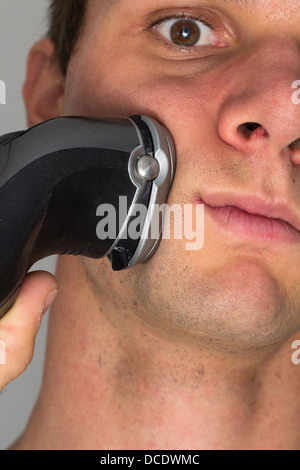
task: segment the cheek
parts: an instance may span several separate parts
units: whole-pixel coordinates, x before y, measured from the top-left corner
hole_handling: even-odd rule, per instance
[[[159,121],[169,129],[173,137],[178,154],[177,175],[182,175],[176,181],[179,192],[199,186],[199,175],[203,178],[210,180],[215,177],[216,168],[221,167],[223,158],[218,149],[218,140],[216,135],[217,105],[215,98],[218,92],[212,93],[211,86],[204,86],[199,91],[199,86],[190,80],[174,77],[151,77],[144,71],[139,71],[130,78],[128,73],[116,77],[117,69],[112,73],[97,73],[84,69],[86,73],[82,73],[82,67],[74,63],[70,70],[67,87],[65,115],[82,115],[96,117],[116,115],[129,115],[142,114],[147,115]],[[189,179],[189,187],[183,182]],[[210,160],[206,157],[210,153]]]
[[[153,72],[152,67],[145,66],[145,60],[137,58],[128,59],[125,63],[116,59],[113,62],[109,57],[104,68],[105,56],[101,60],[91,59],[87,60],[83,55],[84,50],[80,56],[75,55],[70,65],[66,83],[66,113],[83,114],[92,116],[107,115],[123,115],[144,114],[154,117],[167,126],[174,136],[178,136],[178,142],[183,141],[194,132],[196,126],[199,139],[199,133],[207,136],[208,130],[211,134],[216,128],[214,123],[217,118],[217,98],[220,94],[218,81],[210,74],[200,83],[193,78],[183,75],[179,77],[166,71],[167,67],[158,66]],[[180,138],[184,135],[185,139]]]

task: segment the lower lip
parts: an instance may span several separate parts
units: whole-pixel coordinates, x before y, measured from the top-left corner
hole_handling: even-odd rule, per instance
[[[205,214],[208,214],[212,218],[225,230],[236,236],[250,240],[278,243],[283,243],[300,242],[300,232],[287,223],[279,219],[272,219],[262,216],[250,214],[243,210],[236,207],[229,206],[221,207],[213,207],[208,205],[202,201],[197,200],[197,204],[204,204],[205,208]]]

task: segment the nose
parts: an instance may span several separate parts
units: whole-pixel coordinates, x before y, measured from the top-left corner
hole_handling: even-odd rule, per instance
[[[241,59],[235,73],[235,77],[231,82],[218,116],[218,132],[221,139],[238,150],[244,152],[258,151],[263,149],[278,155],[285,151],[293,158],[295,163],[300,163],[300,106],[295,99],[295,91],[294,84],[300,75],[300,56],[298,46],[275,38],[254,50],[245,59]]]

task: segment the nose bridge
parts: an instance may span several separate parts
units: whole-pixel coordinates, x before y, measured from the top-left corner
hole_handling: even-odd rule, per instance
[[[262,126],[277,150],[281,150],[300,138],[300,106],[294,98],[297,92],[293,86],[297,80],[300,80],[300,52],[296,43],[279,38],[268,38],[255,47],[244,57],[239,62],[235,79],[231,81],[230,90],[221,108],[219,119],[219,125],[220,135],[227,140],[236,135],[237,129],[247,123],[256,123]],[[300,91],[297,96],[300,97]]]

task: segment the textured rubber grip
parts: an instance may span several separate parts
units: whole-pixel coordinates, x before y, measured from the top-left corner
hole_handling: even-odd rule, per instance
[[[126,196],[129,206],[133,200],[137,189],[132,182],[127,169],[131,151],[140,144],[134,125],[128,120],[114,122],[65,118],[46,123],[26,132],[17,133],[3,140],[0,149],[0,319],[11,306],[29,268],[38,260],[54,254],[70,254],[101,258],[107,254],[116,241],[114,237],[99,241],[96,233],[97,221],[97,209],[101,203],[111,204],[118,210],[119,196]],[[42,153],[40,149],[46,149],[48,153]],[[47,137],[47,142],[40,142]],[[86,147],[86,141],[91,145]],[[121,151],[123,147],[128,151]]]
[[[97,220],[96,212],[99,205],[105,203],[117,206],[116,195],[124,195],[132,202],[135,192],[135,188],[130,181],[127,168],[129,155],[104,149],[74,149],[56,152],[33,162],[8,181],[0,191],[0,203],[0,220],[5,222],[5,231],[1,225],[0,236],[0,263],[1,297],[5,303],[20,285],[28,269],[38,260],[53,254],[83,254],[87,256],[101,258],[107,253],[115,239],[98,240],[96,233]],[[115,186],[115,191],[110,190]]]

